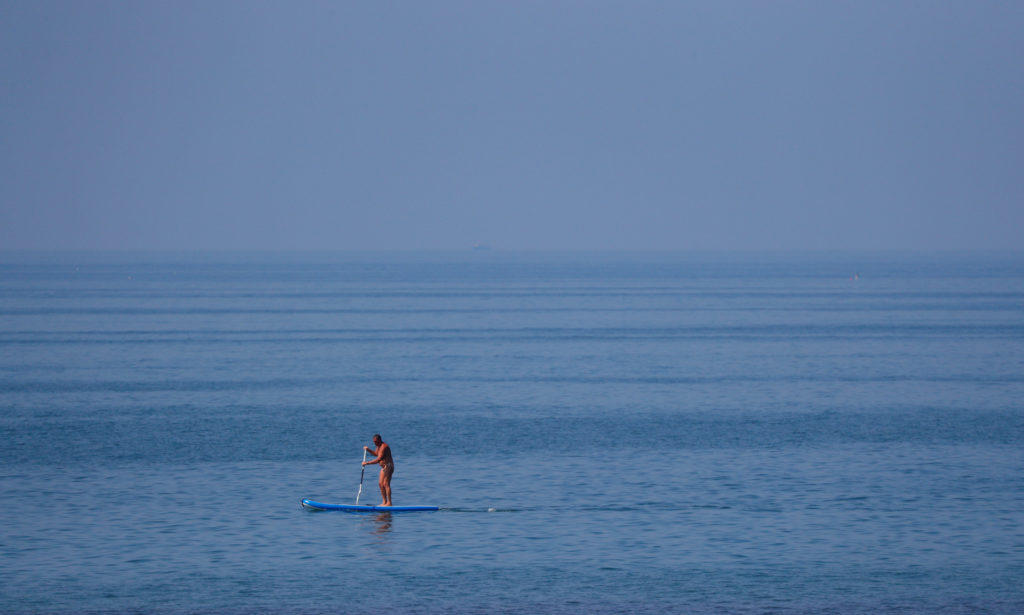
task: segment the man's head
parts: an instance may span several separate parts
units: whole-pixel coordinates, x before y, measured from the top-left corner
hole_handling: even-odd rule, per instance
[[[381,434],[374,434],[372,440],[375,445],[379,445],[382,443],[382,439],[380,435]]]

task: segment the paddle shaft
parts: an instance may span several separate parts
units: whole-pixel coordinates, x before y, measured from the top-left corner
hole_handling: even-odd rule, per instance
[[[365,465],[361,466],[361,473],[360,480],[359,489],[357,493],[356,503],[357,507],[359,503],[359,499],[361,495],[362,488],[365,471]],[[364,447],[363,460],[365,464],[367,452]]]

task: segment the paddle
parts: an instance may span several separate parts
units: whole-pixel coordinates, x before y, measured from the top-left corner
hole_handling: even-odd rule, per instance
[[[355,504],[358,506],[359,502],[359,499],[361,495],[362,488],[365,471],[365,465],[363,465],[361,471],[360,481],[359,488]],[[364,447],[363,461],[365,464],[367,451]]]

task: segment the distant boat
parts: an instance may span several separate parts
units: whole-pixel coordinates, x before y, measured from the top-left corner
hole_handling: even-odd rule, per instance
[[[475,251],[487,251],[491,249],[488,245],[477,242],[473,245],[472,249]]]

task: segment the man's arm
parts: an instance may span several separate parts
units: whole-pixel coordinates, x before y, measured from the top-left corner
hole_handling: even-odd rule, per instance
[[[375,459],[369,461],[365,461],[362,465],[379,464],[383,457],[384,446],[381,446],[379,450],[375,451],[364,445],[364,450],[372,453],[376,455]]]

